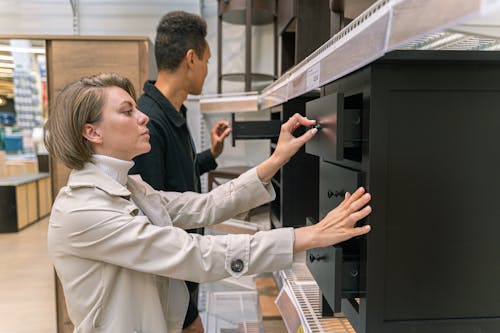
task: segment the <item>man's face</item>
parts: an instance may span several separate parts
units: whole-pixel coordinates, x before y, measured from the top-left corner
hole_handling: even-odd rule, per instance
[[[208,62],[211,56],[210,48],[209,48],[208,43],[201,59],[195,53],[194,60],[195,58],[194,77],[191,89],[190,94],[197,95],[201,94],[204,82],[208,73]]]

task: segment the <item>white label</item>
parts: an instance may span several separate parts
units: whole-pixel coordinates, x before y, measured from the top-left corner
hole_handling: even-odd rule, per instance
[[[320,79],[320,62],[317,63],[307,70],[306,81],[306,87],[307,91],[309,91],[318,87],[319,87]]]

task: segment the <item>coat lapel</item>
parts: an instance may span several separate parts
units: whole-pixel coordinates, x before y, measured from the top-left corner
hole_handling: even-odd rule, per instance
[[[128,178],[127,187],[131,193],[131,198],[135,203],[150,220],[154,225],[163,226],[172,226],[172,221],[162,201],[165,200],[158,192],[144,182],[142,180],[139,175],[135,175]]]

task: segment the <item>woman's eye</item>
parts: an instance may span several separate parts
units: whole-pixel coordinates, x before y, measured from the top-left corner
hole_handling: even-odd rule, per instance
[[[132,115],[133,110],[128,110],[124,111],[125,114],[129,116]]]

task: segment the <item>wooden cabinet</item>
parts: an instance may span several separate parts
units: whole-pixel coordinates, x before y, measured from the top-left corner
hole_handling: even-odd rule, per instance
[[[50,177],[48,173],[40,173],[36,174],[25,174],[6,177],[0,179],[0,232],[16,232],[37,221],[49,213],[52,201],[50,187]]]
[[[46,216],[50,213],[52,204],[52,200],[51,181],[50,176],[39,180],[37,184],[38,198],[38,210],[40,217]]]

